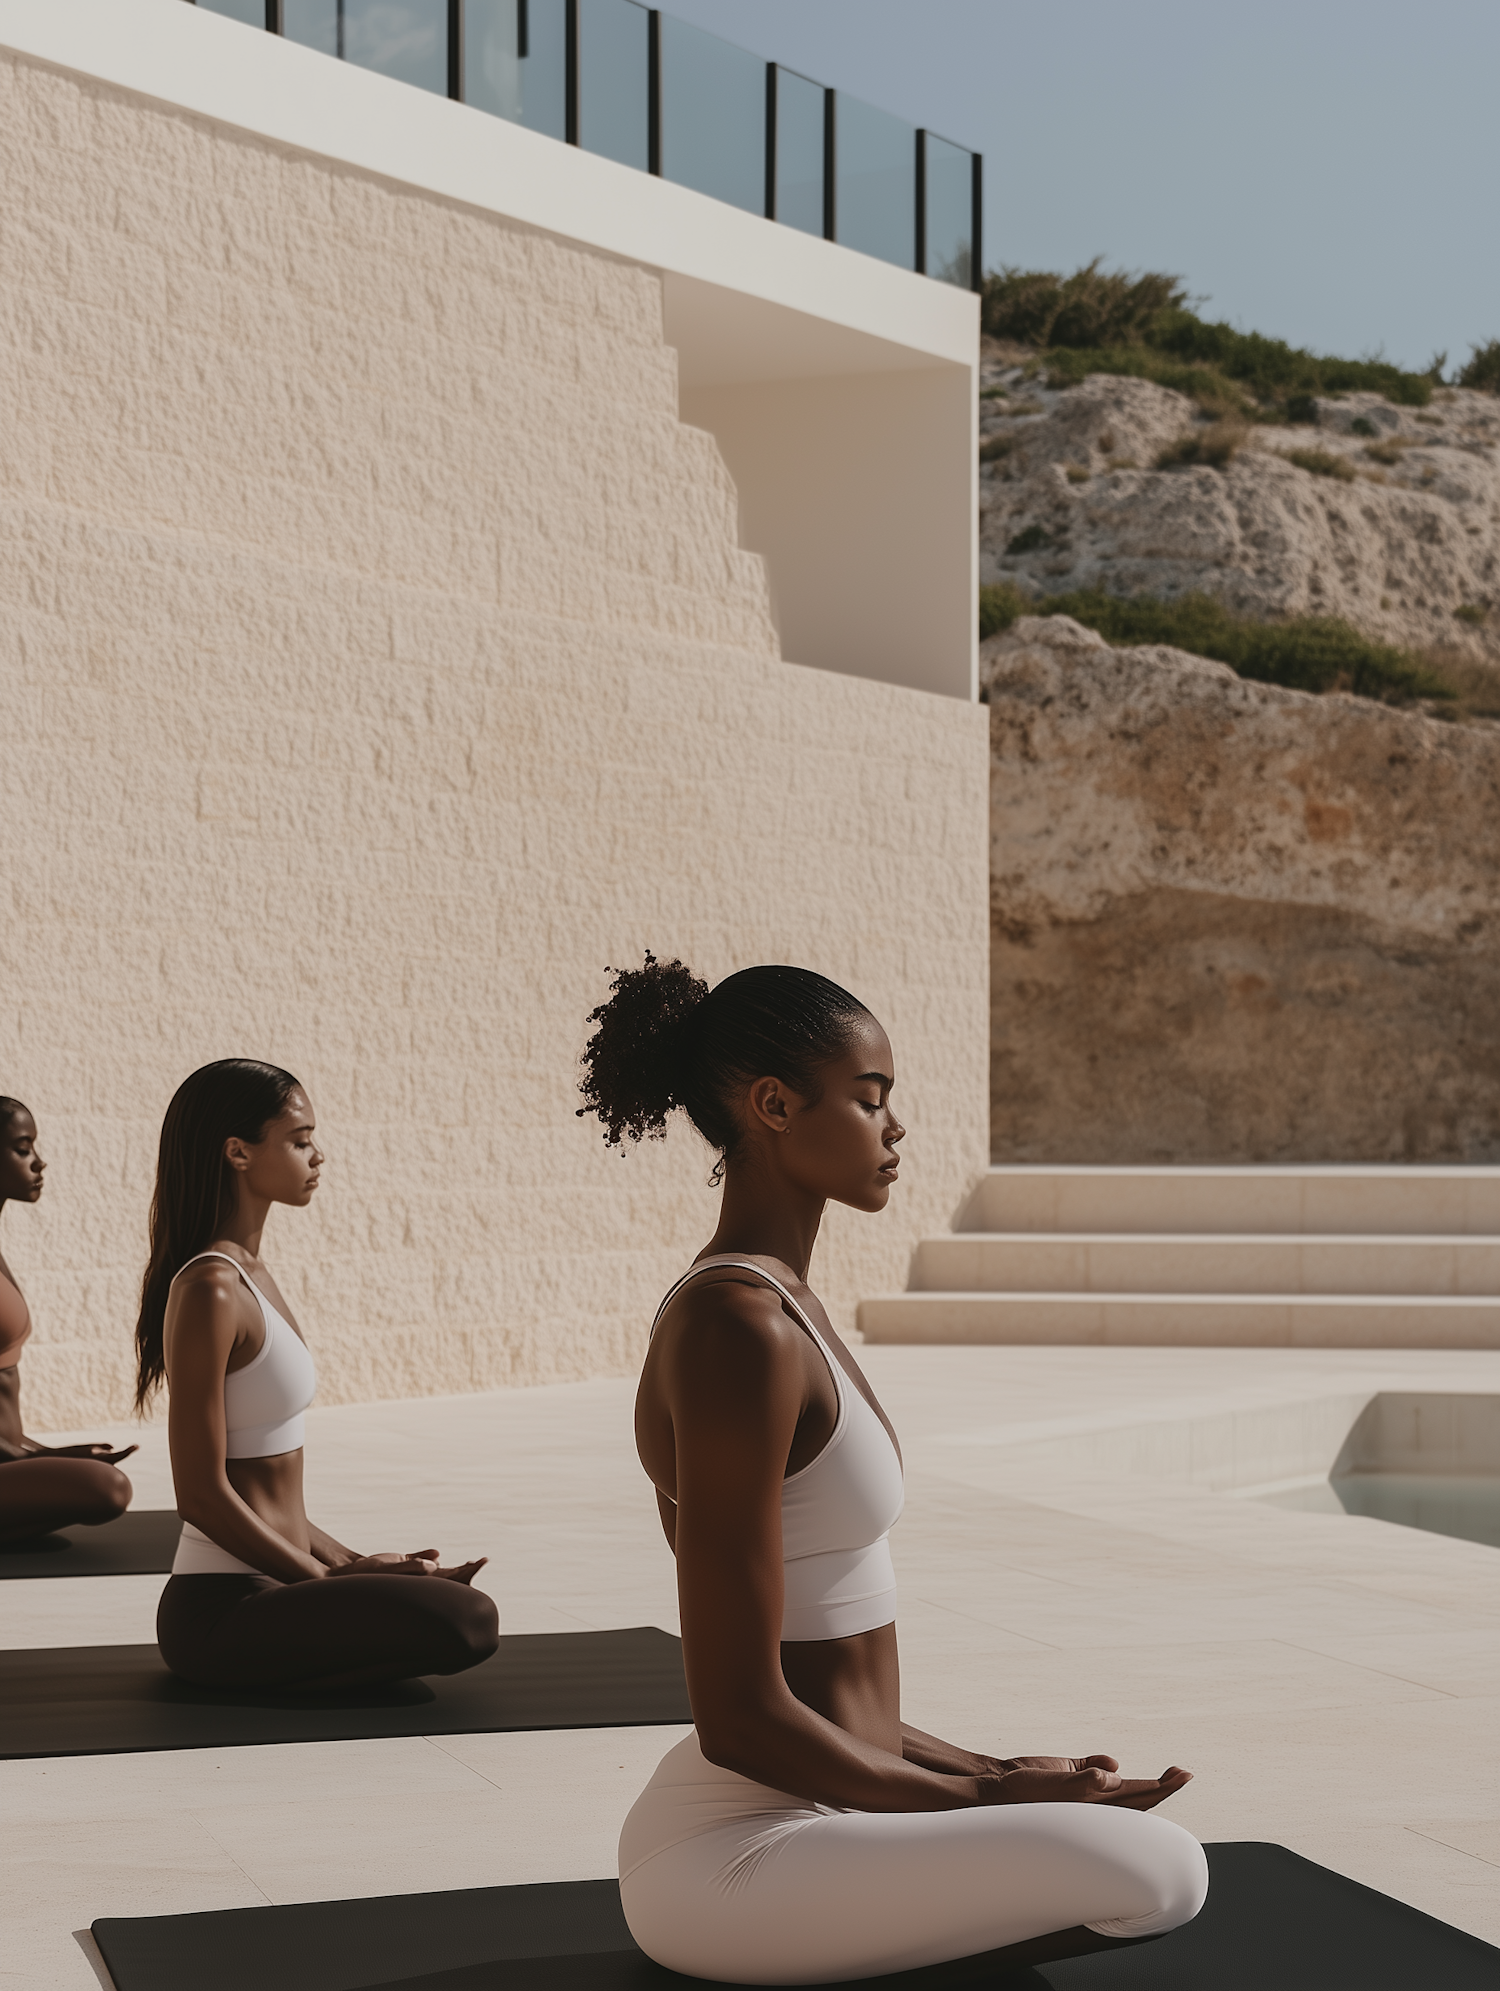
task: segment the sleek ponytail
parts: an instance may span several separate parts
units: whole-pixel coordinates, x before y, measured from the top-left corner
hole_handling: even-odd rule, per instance
[[[819,974],[793,966],[767,965],[739,971],[711,990],[678,959],[662,964],[648,951],[642,969],[614,971],[611,997],[589,1015],[594,1031],[583,1054],[580,1116],[593,1111],[601,1121],[608,1146],[663,1137],[669,1113],[680,1108],[721,1158],[715,1180],[742,1138],[736,1106],[743,1089],[757,1077],[774,1076],[814,1104],[821,1094],[821,1069],[846,1050],[856,1021],[870,1012],[852,994]]]
[[[249,1059],[226,1059],[202,1067],[183,1082],[168,1105],[161,1131],[156,1182],[150,1217],[150,1257],[144,1277],[135,1338],[138,1362],[136,1407],[142,1410],[165,1378],[164,1319],[171,1282],[176,1273],[218,1235],[236,1205],[235,1176],[224,1154],[225,1141],[232,1136],[257,1145],[300,1083],[283,1069]]]

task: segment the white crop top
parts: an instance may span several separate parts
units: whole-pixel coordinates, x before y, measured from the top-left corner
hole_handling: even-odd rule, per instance
[[[657,1313],[652,1332],[670,1303],[688,1282],[710,1269],[732,1267],[749,1272],[777,1291],[826,1360],[838,1399],[837,1423],[825,1446],[808,1465],[783,1479],[781,1500],[784,1574],[783,1642],[819,1641],[851,1636],[895,1621],[896,1589],[888,1535],[905,1507],[901,1463],[884,1423],[849,1378],[812,1321],[781,1282],[752,1261],[722,1256],[699,1261],[670,1289]]]
[[[304,1414],[316,1391],[316,1369],[305,1343],[234,1259],[223,1253],[205,1251],[188,1263],[214,1256],[232,1265],[258,1302],[264,1322],[263,1345],[246,1366],[225,1376],[226,1459],[267,1458],[303,1448],[305,1427]],[[227,1552],[189,1523],[184,1523],[172,1569],[173,1574],[233,1573],[261,1576],[265,1573]]]

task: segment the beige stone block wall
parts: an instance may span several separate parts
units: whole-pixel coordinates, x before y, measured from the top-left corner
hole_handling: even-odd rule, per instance
[[[689,1131],[621,1160],[573,1113],[577,1056],[608,965],[679,952],[711,980],[760,959],[804,961],[853,986],[893,1030],[910,1162],[893,1210],[877,1221],[835,1212],[814,1270],[844,1324],[859,1294],[903,1285],[911,1243],[948,1222],[986,1151],[986,715],[959,702],[797,667],[778,658],[761,562],[737,547],[735,494],[712,437],[682,424],[655,275],[11,56],[0,61],[0,669],[7,818],[0,1085],[34,1107],[52,1170],[42,1206],[5,1212],[2,1235],[38,1321],[24,1376],[37,1429],[123,1416],[158,1122],[174,1085],[208,1058],[249,1053],[289,1066],[311,1089],[329,1162],[316,1208],[275,1215],[266,1246],[319,1356],[323,1401],[479,1389],[627,1371],[639,1360],[655,1298],[712,1227],[707,1155]]]

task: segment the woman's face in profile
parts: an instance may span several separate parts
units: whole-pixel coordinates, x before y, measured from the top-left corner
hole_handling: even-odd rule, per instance
[[[886,1032],[872,1016],[858,1018],[845,1053],[825,1066],[820,1075],[821,1091],[816,1104],[802,1103],[789,1123],[789,1160],[792,1170],[809,1191],[859,1210],[873,1212],[884,1208],[897,1178],[897,1145],[906,1132],[889,1106],[894,1077],[894,1059]]]
[[[314,1141],[315,1119],[310,1102],[300,1087],[292,1091],[280,1116],[267,1127],[261,1140],[253,1144],[232,1138],[225,1149],[232,1164],[240,1167],[248,1189],[270,1202],[305,1208],[317,1187],[324,1157]]]
[[[37,1130],[31,1114],[21,1107],[6,1122],[0,1140],[0,1201],[10,1200],[36,1202],[42,1192],[45,1163],[37,1150]]]

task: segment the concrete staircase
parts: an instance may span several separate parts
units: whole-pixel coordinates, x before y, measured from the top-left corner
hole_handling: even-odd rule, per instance
[[[1299,1167],[1142,1168],[1006,1166],[989,1169],[950,1235],[924,1240],[914,1254],[909,1291],[862,1301],[857,1323],[869,1342],[1457,1348],[1500,1348],[1500,1167],[1303,1166]]]

